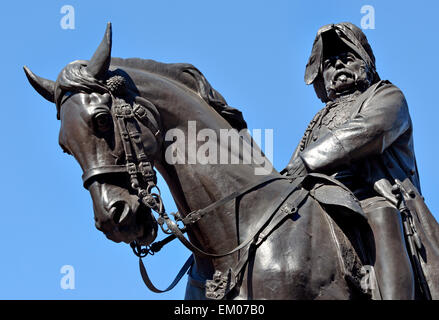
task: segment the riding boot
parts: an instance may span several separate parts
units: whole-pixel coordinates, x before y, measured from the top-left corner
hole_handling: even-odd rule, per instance
[[[382,299],[387,300],[407,300],[414,299],[414,276],[413,271],[406,248],[401,218],[399,211],[385,200],[378,200],[378,201],[367,204],[363,209],[367,216],[374,236],[375,252],[375,262],[374,267]]]

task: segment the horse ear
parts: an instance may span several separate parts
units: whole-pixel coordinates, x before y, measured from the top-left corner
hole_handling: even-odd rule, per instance
[[[110,65],[111,57],[112,35],[112,31],[111,24],[110,21],[107,25],[106,31],[104,37],[96,51],[87,66],[87,70],[91,75],[97,79],[103,79]]]
[[[28,80],[34,89],[42,96],[49,101],[53,103],[55,102],[54,96],[55,88],[55,82],[44,78],[42,78],[34,74],[30,69],[25,66],[23,68]]]

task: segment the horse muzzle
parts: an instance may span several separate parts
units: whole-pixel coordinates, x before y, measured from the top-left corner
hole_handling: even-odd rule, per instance
[[[140,199],[136,195],[132,194],[126,189],[116,185],[95,181],[88,186],[93,202],[95,221],[96,228],[104,233],[107,238],[117,243],[122,242],[129,243],[135,240],[139,243],[148,244],[155,240],[157,233],[157,223],[150,209],[141,203]]]

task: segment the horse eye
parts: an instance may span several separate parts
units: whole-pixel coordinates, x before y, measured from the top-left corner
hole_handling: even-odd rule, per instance
[[[106,112],[100,112],[94,116],[94,122],[97,130],[101,132],[105,132],[111,129],[112,123],[110,114]]]

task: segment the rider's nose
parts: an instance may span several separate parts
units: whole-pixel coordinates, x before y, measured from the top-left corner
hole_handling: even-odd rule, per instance
[[[129,204],[124,201],[116,201],[111,205],[109,210],[108,212],[110,217],[116,225],[117,224],[121,224],[126,221],[129,216],[130,210]]]

